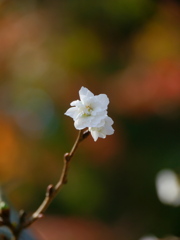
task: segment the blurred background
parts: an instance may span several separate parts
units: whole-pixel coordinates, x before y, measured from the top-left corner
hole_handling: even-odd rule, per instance
[[[180,170],[180,1],[174,0],[85,0],[30,0],[0,0],[0,183],[4,193],[15,209],[24,209],[28,212],[33,212],[39,205],[44,197],[46,186],[50,183],[56,183],[62,166],[62,157],[65,152],[69,151],[77,135],[72,119],[64,115],[71,101],[78,99],[78,92],[82,85],[96,94],[105,93],[110,97],[109,115],[114,121],[115,134],[104,139],[100,139],[95,143],[91,137],[82,143],[72,162],[67,184],[50,206],[44,218],[33,225],[34,233],[42,240],[85,240],[137,240],[149,235],[160,238],[170,235],[180,236],[180,186],[179,182]]]

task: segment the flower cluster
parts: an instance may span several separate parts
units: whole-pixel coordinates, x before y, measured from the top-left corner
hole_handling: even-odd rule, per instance
[[[109,100],[106,94],[103,94],[95,95],[85,87],[81,87],[79,94],[80,100],[73,101],[70,105],[72,106],[65,113],[65,115],[70,116],[74,121],[74,125],[76,129],[81,130],[85,128],[88,128],[95,142],[99,138],[97,137],[103,138],[114,133],[114,129],[112,127],[113,121],[107,114],[107,107],[109,103]]]

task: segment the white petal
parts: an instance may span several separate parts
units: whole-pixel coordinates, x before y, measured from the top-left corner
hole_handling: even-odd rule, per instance
[[[114,122],[108,115],[105,120],[105,125],[104,123],[103,131],[107,132],[106,133],[106,135],[112,135],[114,132],[114,128],[113,130],[112,125]]]
[[[82,104],[85,106],[91,106],[92,108],[92,104],[94,97],[95,96],[91,97],[85,96],[81,96]]]
[[[89,128],[89,130],[95,142],[96,141],[97,141],[98,138],[105,138],[106,136],[106,134],[100,131],[102,130],[99,128]]]
[[[112,117],[111,119],[108,115],[105,119],[105,123],[109,125],[111,125],[115,122],[112,120]]]
[[[92,131],[90,130],[92,136],[95,142],[96,140],[97,142],[98,136],[99,138],[99,133],[96,131]]]
[[[99,104],[102,110],[106,110],[109,103],[109,99],[106,94],[101,94],[96,96],[95,95],[96,100]]]
[[[82,102],[78,100],[74,100],[76,101],[72,101],[70,104],[71,106],[75,106],[79,107],[82,106]]]
[[[110,125],[106,126],[105,125],[105,129],[106,135],[112,135],[114,132],[114,128],[113,130],[112,126],[108,126]]]
[[[106,138],[106,134],[104,134],[104,133],[100,131],[99,134],[99,138]]]
[[[90,117],[79,117],[74,123],[75,128],[79,130],[81,130],[89,126],[90,125],[90,121],[91,121]]]
[[[81,87],[81,89],[79,91],[80,100],[83,102],[85,97],[89,97],[87,98],[91,97],[94,97],[94,94],[86,88],[85,87]]]
[[[90,118],[91,121],[87,124],[89,124],[88,127],[98,128],[104,125],[105,124],[104,120],[106,115],[104,111],[104,114],[99,114],[98,116],[98,114],[94,116],[91,116],[91,120]]]
[[[64,114],[71,117],[71,118],[75,119],[79,114],[79,112],[76,107],[72,107],[68,109]]]

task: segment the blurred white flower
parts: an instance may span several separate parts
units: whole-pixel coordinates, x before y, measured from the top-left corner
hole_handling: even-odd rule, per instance
[[[89,130],[90,131],[92,136],[95,142],[96,140],[97,142],[98,137],[101,138],[105,138],[107,134],[108,135],[112,135],[114,133],[114,129],[112,128],[112,124],[114,123],[112,119],[111,118],[107,116],[105,119],[103,119],[101,123],[102,123],[102,126],[97,128],[95,127],[90,127]]]
[[[81,130],[85,128],[88,128],[91,133],[94,140],[96,141],[99,137],[104,138],[107,136],[105,135],[110,135],[114,133],[114,129],[112,128],[113,120],[109,117],[107,115],[107,107],[109,103],[109,99],[106,94],[103,94],[95,95],[85,87],[81,87],[79,94],[80,100],[73,101],[70,105],[72,106],[65,113],[65,115],[70,116],[74,121],[74,125],[76,129]]]
[[[171,170],[169,169],[163,169],[165,170],[161,170],[157,175],[156,180],[156,186],[157,194],[159,198],[162,203],[171,205],[175,206],[179,206],[180,204],[180,186],[177,175]]]
[[[152,235],[147,235],[149,236],[145,236],[139,239],[140,240],[158,240],[158,238],[156,236]]]

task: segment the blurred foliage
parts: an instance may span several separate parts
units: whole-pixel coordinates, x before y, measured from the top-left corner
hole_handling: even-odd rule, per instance
[[[144,0],[117,0],[85,1],[79,0],[55,1],[35,0],[31,1],[15,0],[0,1],[0,139],[0,180],[6,194],[17,209],[23,208],[29,211],[33,211],[43,199],[47,184],[56,182],[62,165],[62,155],[70,149],[77,133],[74,128],[72,120],[66,117],[64,113],[72,100],[78,99],[78,91],[82,85],[86,87],[96,94],[105,93],[110,97],[109,115],[114,119],[115,134],[95,143],[91,138],[82,143],[80,148],[74,158],[69,173],[69,182],[52,204],[48,210],[49,214],[97,219],[114,227],[117,235],[127,240],[137,239],[146,234],[152,234],[161,237],[174,234],[179,235],[179,222],[180,208],[161,204],[156,194],[155,181],[156,175],[161,169],[170,168],[180,175],[180,47],[180,6],[179,1],[171,0],[158,1]]]

